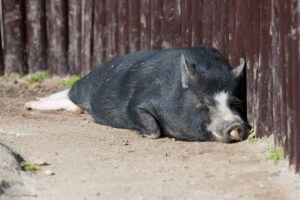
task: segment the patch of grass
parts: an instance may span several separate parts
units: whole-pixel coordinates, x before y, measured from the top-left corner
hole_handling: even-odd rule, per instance
[[[43,80],[49,76],[48,72],[38,72],[35,74],[31,75],[27,78],[26,79],[27,82],[30,83],[34,83],[38,82],[36,83],[41,83]]]
[[[69,78],[65,80],[62,80],[58,83],[64,85],[65,85],[69,87],[71,87],[74,83],[80,79],[80,76],[74,75]]]
[[[278,161],[283,159],[283,154],[282,147],[280,144],[280,146],[276,148],[273,146],[271,146],[267,147],[268,155],[266,156],[266,160],[272,160],[276,165],[278,162]]]
[[[24,171],[25,169],[26,172],[30,171],[28,172],[34,173],[39,170],[41,169],[39,168],[38,168],[33,165],[31,165],[27,163],[24,161],[22,161],[20,165]]]
[[[248,139],[249,143],[254,143],[258,141],[258,139],[256,137],[256,131],[255,133],[254,129],[251,129],[249,132],[249,134]]]

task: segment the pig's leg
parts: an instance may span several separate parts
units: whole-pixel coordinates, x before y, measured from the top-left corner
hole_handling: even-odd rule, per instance
[[[47,97],[40,98],[36,98],[39,100],[35,101],[32,101],[25,103],[25,108],[31,110],[29,109],[42,110],[61,110],[76,111],[79,107],[72,102],[68,97],[68,93],[69,89],[63,91],[59,92],[58,92]]]
[[[135,113],[135,118],[140,126],[140,130],[139,130],[142,136],[147,137],[153,139],[159,138],[161,134],[161,132],[156,120],[155,119],[151,114],[146,111],[142,109],[138,109],[134,111]]]

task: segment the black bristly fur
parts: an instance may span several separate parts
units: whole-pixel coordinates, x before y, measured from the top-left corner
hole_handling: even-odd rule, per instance
[[[238,81],[231,75],[231,67],[225,59],[217,50],[206,47],[188,47],[186,48],[171,49],[159,51],[140,51],[120,57],[104,63],[96,69],[75,83],[69,93],[69,97],[75,104],[86,109],[90,112],[97,123],[115,127],[136,130],[145,135],[165,135],[183,140],[196,141],[200,141],[215,140],[212,136],[206,129],[211,120],[209,114],[209,107],[202,102],[211,100],[214,93],[221,91],[225,91],[233,96]],[[194,65],[197,78],[190,83],[189,88],[182,88],[181,79],[181,54],[183,54],[186,61],[189,65]]]

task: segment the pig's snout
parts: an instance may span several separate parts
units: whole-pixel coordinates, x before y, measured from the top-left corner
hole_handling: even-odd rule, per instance
[[[239,131],[236,129],[230,131],[230,135],[233,140],[240,140]]]
[[[229,142],[242,141],[244,139],[245,135],[245,126],[243,124],[239,123],[235,123],[231,125],[225,130],[225,135],[224,133],[225,138],[225,142]]]

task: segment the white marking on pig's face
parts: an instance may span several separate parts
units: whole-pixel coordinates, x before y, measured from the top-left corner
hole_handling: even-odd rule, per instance
[[[238,116],[234,114],[231,110],[228,105],[228,94],[225,92],[221,92],[216,94],[215,93],[214,99],[217,104],[216,107],[217,107],[217,111],[221,114],[222,114],[222,119],[228,121],[226,120],[232,121],[236,119],[240,116]]]
[[[243,122],[240,116],[232,111],[229,106],[229,101],[228,103],[229,98],[228,93],[227,93],[223,91],[222,92],[216,93],[213,97],[214,103],[215,101],[215,106],[209,106],[209,114],[211,121],[212,122],[208,125],[207,130],[211,132],[216,138],[218,140],[222,140],[222,139],[225,135],[224,131],[232,124],[235,123],[241,123]]]

